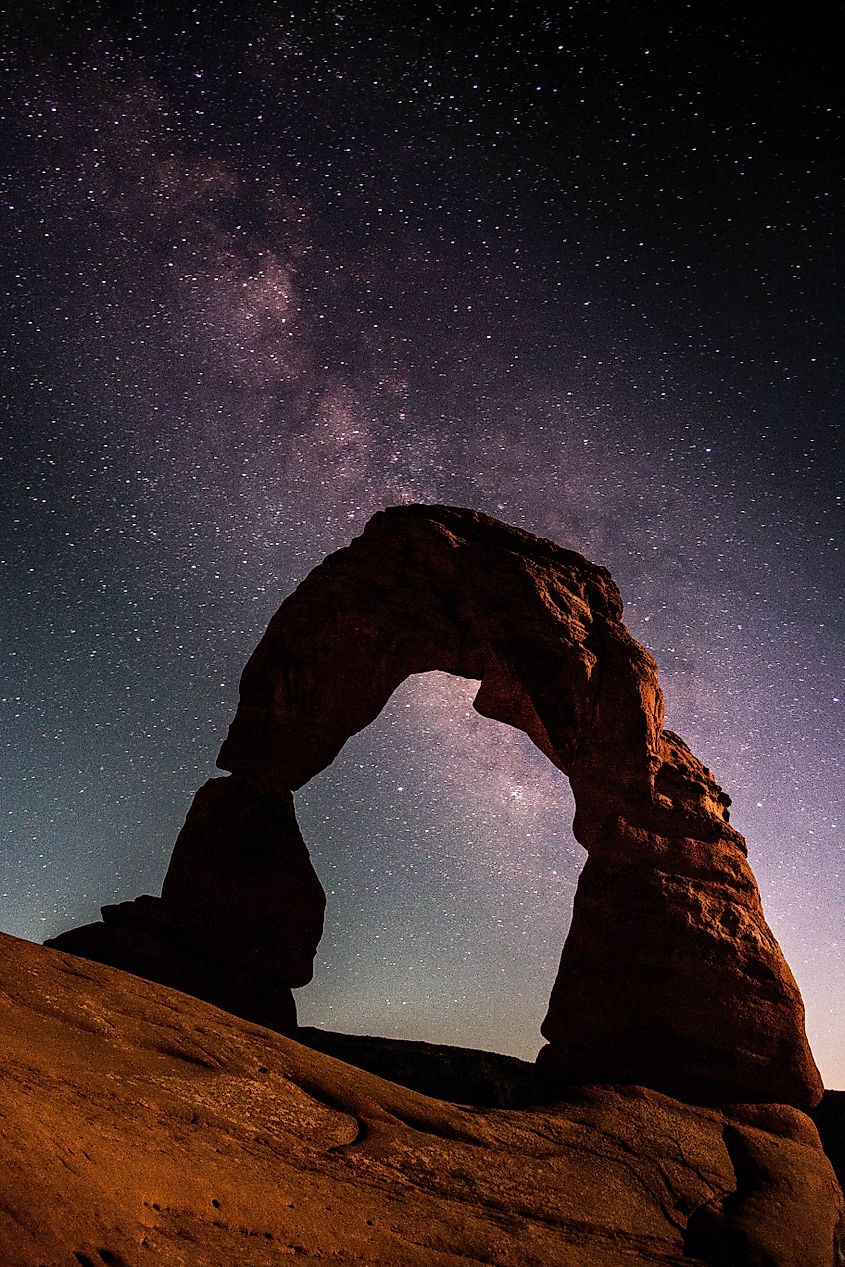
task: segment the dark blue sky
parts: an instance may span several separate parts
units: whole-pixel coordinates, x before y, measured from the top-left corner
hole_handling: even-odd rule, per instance
[[[845,1085],[842,785],[842,106],[832,40],[818,26],[792,31],[717,6],[606,5],[260,5],[34,5],[4,36],[2,555],[3,836],[0,840],[0,927],[37,940],[94,917],[100,903],[157,889],[191,794],[209,773],[236,701],[238,673],[279,601],[325,553],[346,543],[375,508],[407,499],[473,506],[575,548],[611,568],[626,601],[627,622],[660,663],[670,721],[731,792],[770,920],[805,993],[811,1039],[829,1085]],[[298,798],[303,825],[331,899],[315,982],[298,996],[303,1020],[534,1053],[582,855],[571,837],[569,788],[523,738],[471,714],[467,685],[433,676],[406,683],[383,716]]]

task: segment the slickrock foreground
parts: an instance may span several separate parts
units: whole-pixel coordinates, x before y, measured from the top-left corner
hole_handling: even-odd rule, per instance
[[[723,1267],[832,1267],[842,1198],[811,1121],[794,1108],[757,1105],[720,1110],[691,1107],[649,1090],[592,1087],[550,1107],[509,1110],[461,1108],[398,1087],[193,998],[107,967],[3,936],[0,951],[0,1260],[7,1267],[277,1267],[282,1261],[356,1263],[371,1267],[551,1267],[634,1267],[638,1264]]]
[[[581,1082],[642,1084],[698,1103],[781,1102],[811,1109],[823,1088],[807,1044],[800,994],[763,914],[743,837],[728,823],[729,798],[678,736],[663,728],[663,702],[654,661],[624,628],[620,594],[606,570],[561,547],[471,511],[437,506],[405,506],[378,513],[350,546],[326,558],[282,605],[243,672],[240,705],[217,763],[232,774],[200,788],[176,845],[160,898],[146,897],[104,909],[104,922],[64,934],[50,944],[171,984],[282,1031],[297,1027],[291,988],[308,982],[323,923],[324,897],[297,825],[292,793],[330,764],[348,738],[375,718],[398,685],[411,674],[435,669],[480,681],[475,709],[526,732],[571,783],[576,803],[574,834],[588,852],[543,1032],[548,1041],[537,1062],[551,1089]]]

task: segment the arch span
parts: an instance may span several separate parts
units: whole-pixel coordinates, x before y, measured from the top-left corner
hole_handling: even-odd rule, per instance
[[[550,1082],[634,1082],[699,1100],[769,1100],[807,1107],[818,1101],[822,1086],[806,1041],[799,991],[765,920],[742,838],[729,824],[728,798],[679,737],[663,728],[663,704],[655,663],[622,624],[622,599],[608,572],[573,552],[472,511],[438,506],[402,506],[378,513],[351,545],[326,558],[280,607],[243,672],[239,705],[217,763],[230,777],[211,780],[199,791],[175,847],[160,898],[105,909],[98,957],[116,956],[123,928],[142,936],[154,917],[173,963],[220,967],[214,998],[195,981],[193,990],[224,1004],[233,994],[256,999],[246,1012],[281,1028],[296,1024],[289,989],[307,983],[322,928],[324,897],[296,823],[292,793],[330,764],[348,738],[374,720],[398,685],[411,674],[437,669],[480,681],[473,706],[485,715],[522,730],[570,780],[576,803],[574,834],[589,853],[542,1032],[548,1041],[537,1061]],[[134,970],[156,976],[149,966],[136,953]]]

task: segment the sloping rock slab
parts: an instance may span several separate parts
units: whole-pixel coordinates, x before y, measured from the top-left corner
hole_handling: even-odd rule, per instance
[[[632,1267],[636,1264],[765,1264],[776,1267],[833,1267],[835,1230],[843,1202],[811,1121],[795,1109],[765,1105],[700,1110],[643,1089],[592,1088],[553,1106],[514,1110],[463,1108],[404,1089],[177,992],[108,967],[0,936],[0,1262],[16,1267],[278,1267],[280,1261],[358,1263],[373,1267],[465,1267],[472,1262],[510,1267]]]
[[[336,1032],[313,1027],[301,1027],[297,1032],[297,1041],[391,1081],[433,1097],[478,1107],[525,1108],[548,1104],[549,1088],[539,1077],[534,1063],[498,1053],[425,1042]],[[845,1182],[845,1091],[826,1090],[819,1105],[808,1114],[817,1127],[821,1143],[841,1187]]]

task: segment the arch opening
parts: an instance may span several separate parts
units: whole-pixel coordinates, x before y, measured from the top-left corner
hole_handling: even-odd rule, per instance
[[[314,980],[296,994],[299,1023],[337,1030],[490,1049],[533,1060],[539,1045],[539,1028],[569,920],[577,879],[584,857],[570,830],[574,806],[569,783],[521,731],[492,722],[472,709],[479,683],[439,672],[410,676],[394,693],[376,721],[350,739],[331,766],[295,794],[297,815],[327,897],[325,931],[317,953]]]

